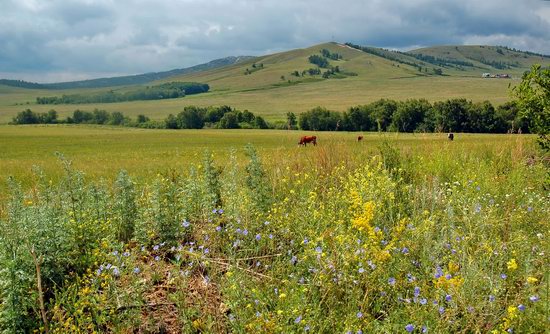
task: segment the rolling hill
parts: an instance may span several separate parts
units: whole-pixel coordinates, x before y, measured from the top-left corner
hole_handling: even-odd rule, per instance
[[[510,100],[510,88],[517,84],[523,72],[535,63],[550,65],[550,57],[501,47],[485,46],[439,46],[401,52],[348,44],[326,43],[315,46],[247,59],[226,66],[204,69],[190,73],[176,73],[149,83],[151,85],[174,81],[197,82],[210,84],[210,92],[198,95],[159,101],[139,101],[104,104],[82,105],[80,109],[90,110],[96,108],[112,111],[120,111],[130,116],[144,114],[154,119],[161,119],[170,113],[177,113],[186,105],[210,106],[226,104],[242,110],[247,109],[270,120],[283,119],[288,111],[300,113],[316,106],[322,106],[335,110],[344,110],[351,106],[368,103],[381,98],[401,100],[412,98],[425,98],[431,101],[462,97],[476,101],[488,100],[497,104]],[[54,91],[39,89],[8,88],[0,86],[0,122],[6,122],[25,106],[35,111],[46,111],[54,107],[62,116],[67,115],[80,106],[72,105],[34,105],[37,96],[49,96],[105,90],[127,90],[129,87],[87,88]],[[321,56],[322,49],[336,57],[328,58],[328,68],[319,68],[308,60],[311,55]],[[482,73],[509,74],[511,79],[494,79],[482,78]],[[339,71],[323,77],[323,73],[337,66]],[[320,74],[308,73],[309,69],[320,70]]]

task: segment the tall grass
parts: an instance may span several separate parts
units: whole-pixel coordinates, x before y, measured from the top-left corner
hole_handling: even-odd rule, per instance
[[[51,332],[144,332],[267,333],[448,332],[541,333],[549,328],[548,272],[549,194],[543,188],[545,166],[525,163],[534,150],[524,142],[509,142],[499,147],[474,142],[461,147],[429,142],[415,146],[398,147],[390,136],[384,142],[367,150],[334,141],[307,151],[299,158],[284,154],[277,162],[248,145],[244,162],[234,150],[222,162],[210,151],[186,170],[170,169],[138,184],[123,170],[113,182],[88,180],[62,157],[63,177],[54,182],[38,171],[31,186],[23,188],[14,180],[10,180],[10,191],[0,213],[0,329],[5,332],[45,331],[45,318]],[[45,317],[41,317],[40,296],[45,300]],[[41,287],[37,286],[37,265],[41,270]]]

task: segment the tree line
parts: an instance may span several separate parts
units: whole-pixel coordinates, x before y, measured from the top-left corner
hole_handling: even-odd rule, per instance
[[[171,129],[200,129],[205,127],[229,129],[248,128],[266,129],[274,126],[266,122],[263,117],[255,115],[248,110],[240,111],[229,106],[209,107],[186,106],[181,112],[176,115],[171,114],[162,121],[155,121],[144,115],[138,115],[135,120],[127,116],[120,112],[109,112],[104,110],[96,109],[92,111],[75,110],[72,115],[64,119],[59,119],[57,111],[53,110],[44,113],[34,112],[29,109],[19,112],[13,119],[11,124],[90,124],[124,126],[146,128]]]
[[[209,91],[209,85],[207,84],[192,82],[171,82],[137,89],[127,92],[121,92],[109,91],[92,94],[77,94],[63,95],[60,97],[36,97],[37,104],[76,104],[99,103],[110,103],[141,100],[154,100],[176,98],[183,97],[189,95],[203,93]]]
[[[530,120],[522,115],[516,102],[509,102],[495,108],[489,101],[475,103],[465,99],[453,99],[431,103],[424,99],[414,99],[400,102],[394,100],[382,99],[366,105],[353,106],[344,112],[332,111],[322,107],[316,107],[297,116],[291,112],[287,113],[285,122],[268,123],[264,118],[247,110],[241,111],[226,105],[205,107],[188,106],[176,115],[171,114],[161,121],[150,120],[146,115],[138,115],[136,119],[132,119],[119,112],[109,112],[97,109],[90,111],[75,110],[72,115],[64,119],[59,119],[56,110],[51,110],[44,113],[36,113],[28,109],[17,114],[13,119],[12,124],[97,124],[166,129],[186,129],[217,128],[230,129],[247,128],[266,129],[270,128],[311,130],[316,131],[384,131],[407,132],[454,132],[497,133],[518,132],[529,133]]]
[[[515,102],[509,102],[495,108],[490,102],[486,101],[477,103],[464,99],[453,99],[432,103],[424,99],[414,99],[401,102],[392,100],[382,99],[369,104],[351,107],[345,112],[332,111],[322,107],[317,107],[299,115],[298,124],[302,130],[331,131],[386,131],[409,132],[461,132],[484,133],[503,133],[520,131],[524,133],[529,133],[529,120],[520,114],[518,106]]]

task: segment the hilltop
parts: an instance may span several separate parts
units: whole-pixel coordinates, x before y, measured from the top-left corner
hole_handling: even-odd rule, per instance
[[[157,101],[140,101],[83,105],[80,109],[90,110],[94,108],[116,111],[132,116],[144,114],[154,119],[161,119],[170,113],[177,113],[186,105],[229,105],[243,110],[247,109],[270,120],[282,119],[288,111],[300,113],[317,106],[342,111],[353,105],[364,104],[382,98],[401,100],[412,98],[424,98],[433,101],[455,98],[465,98],[477,101],[488,100],[497,104],[510,100],[510,88],[517,84],[523,73],[534,63],[550,66],[550,57],[496,46],[438,46],[401,52],[349,44],[325,43],[310,47],[257,57],[241,59],[225,66],[205,67],[190,73],[180,73],[174,72],[170,75],[147,82],[149,86],[175,81],[207,83],[211,88],[208,93],[182,98]],[[74,93],[84,94],[103,90],[124,91],[129,87],[85,88],[66,90],[24,89],[0,85],[0,122],[7,122],[26,104],[35,111],[47,111],[53,107],[62,115],[68,115],[79,106],[75,105],[35,105],[36,96],[57,96]],[[508,74],[511,79],[492,79],[482,78],[483,73]],[[325,59],[323,68],[309,61],[312,56]]]

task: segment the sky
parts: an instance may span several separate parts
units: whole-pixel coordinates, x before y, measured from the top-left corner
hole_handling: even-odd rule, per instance
[[[550,1],[538,0],[311,0],[7,0],[0,0],[0,78],[19,79],[38,82],[55,82],[161,71],[192,66],[227,56],[261,55],[310,46],[329,41],[346,42],[402,50],[435,45],[465,45],[472,44],[503,45],[550,55]]]

